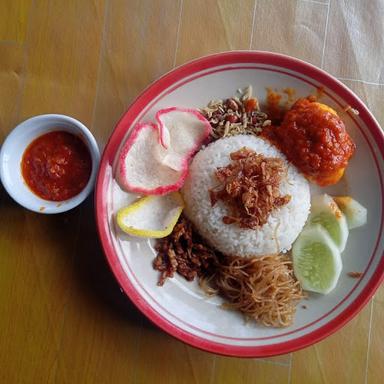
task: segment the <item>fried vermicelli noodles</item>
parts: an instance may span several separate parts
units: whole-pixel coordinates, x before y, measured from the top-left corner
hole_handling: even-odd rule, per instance
[[[266,326],[279,327],[286,327],[293,323],[297,303],[304,297],[301,287],[294,275],[290,256],[286,254],[276,254],[250,258],[245,258],[237,256],[226,256],[215,250],[200,237],[189,220],[184,216],[182,216],[171,235],[158,241],[156,245],[157,255],[153,263],[154,268],[160,272],[158,285],[163,285],[167,279],[173,277],[176,272],[189,281],[197,277],[200,286],[207,296],[219,295],[225,299],[224,308],[241,311],[249,319]]]
[[[238,257],[224,257],[220,262],[214,275],[203,278],[200,285],[204,290],[207,286],[210,295],[213,289],[228,301],[223,306],[229,309],[241,311],[246,317],[266,326],[285,327],[293,323],[297,303],[304,297],[300,284],[294,277],[290,256],[277,254],[249,259]]]

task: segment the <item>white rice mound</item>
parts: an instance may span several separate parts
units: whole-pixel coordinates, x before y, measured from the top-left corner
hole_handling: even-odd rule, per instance
[[[211,245],[224,254],[251,257],[288,251],[301,231],[307,219],[310,208],[310,189],[307,181],[277,148],[264,139],[248,135],[240,135],[217,140],[198,152],[191,163],[189,175],[182,190],[186,206],[185,213],[199,232]],[[289,203],[271,212],[266,224],[257,229],[242,229],[236,224],[224,224],[222,218],[229,213],[225,203],[220,200],[212,208],[208,190],[219,184],[214,175],[215,171],[218,167],[226,166],[231,162],[229,154],[242,148],[247,147],[267,157],[282,158],[288,169],[287,176],[280,182],[280,195],[292,195]]]

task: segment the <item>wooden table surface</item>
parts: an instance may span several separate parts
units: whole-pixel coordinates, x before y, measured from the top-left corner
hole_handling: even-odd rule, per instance
[[[1,0],[0,5],[0,142],[23,119],[41,113],[64,113],[81,120],[90,128],[103,148],[116,122],[140,91],[159,76],[180,64],[205,54],[231,49],[259,49],[285,53],[303,59],[323,68],[340,79],[364,100],[384,126],[384,42],[384,2],[380,0],[361,1],[357,0],[243,0],[98,0]],[[0,188],[0,383],[320,383],[382,383],[384,355],[384,288],[379,290],[373,300],[344,328],[322,342],[298,352],[278,357],[261,359],[241,359],[222,357],[200,351],[175,340],[148,322],[121,293],[105,262],[95,228],[92,198],[71,212],[53,216],[32,213],[19,206]]]

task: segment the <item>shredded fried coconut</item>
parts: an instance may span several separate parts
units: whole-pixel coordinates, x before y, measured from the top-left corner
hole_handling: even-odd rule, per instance
[[[208,271],[216,261],[216,256],[215,251],[208,247],[193,229],[190,221],[183,217],[181,217],[170,235],[164,238],[158,240],[155,247],[157,255],[153,262],[154,269],[161,272],[158,285],[162,286],[168,277],[172,278],[176,272],[183,276],[186,280],[191,281],[196,277]]]
[[[224,201],[230,209],[230,215],[224,216],[222,221],[226,224],[236,223],[242,228],[255,229],[265,224],[271,212],[275,209],[283,206],[291,200],[291,195],[280,196],[279,186],[282,178],[286,173],[286,169],[282,160],[277,158],[268,158],[249,149],[244,147],[238,151],[231,153],[230,157],[233,162],[227,166],[216,169],[215,175],[220,184],[213,189],[209,190],[212,207],[220,200]]]

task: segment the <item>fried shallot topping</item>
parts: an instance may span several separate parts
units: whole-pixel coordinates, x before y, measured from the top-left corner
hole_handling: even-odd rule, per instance
[[[229,155],[232,161],[227,167],[216,168],[215,176],[220,184],[216,187],[209,190],[212,207],[220,200],[224,201],[230,210],[230,214],[223,217],[224,224],[231,224],[236,223],[240,228],[255,229],[263,225],[267,222],[269,216],[272,211],[287,204],[291,199],[290,195],[281,196],[279,189],[280,183],[286,172],[286,168],[282,160],[278,158],[269,158],[255,152],[245,147]]]

